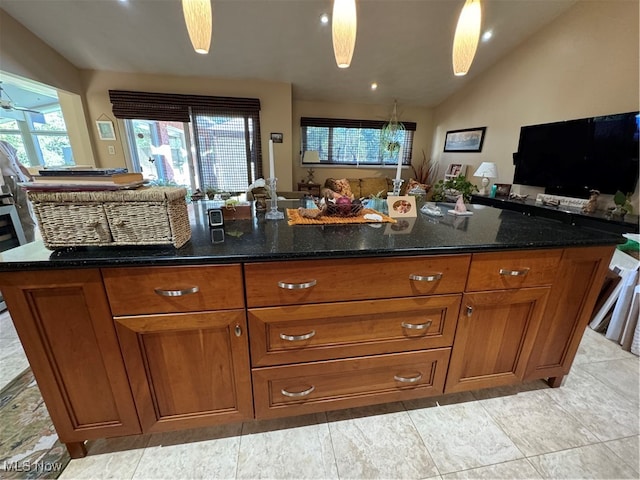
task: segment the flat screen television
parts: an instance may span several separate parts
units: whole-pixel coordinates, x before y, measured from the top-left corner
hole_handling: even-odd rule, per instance
[[[638,181],[639,171],[639,156],[640,118],[639,111],[521,127],[518,150],[513,156],[515,168],[514,183],[545,188],[545,193],[588,198],[591,188],[606,194],[613,194],[618,190],[625,192],[634,192]]]

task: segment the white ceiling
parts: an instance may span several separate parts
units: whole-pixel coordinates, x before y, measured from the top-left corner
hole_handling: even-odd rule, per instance
[[[330,24],[322,26],[319,20],[321,13],[331,14],[332,0],[212,0],[214,11],[213,40],[210,54],[203,56],[193,51],[185,28],[180,0],[1,0],[3,9],[80,69],[85,69],[267,80],[292,83],[294,99],[362,103],[390,104],[395,98],[399,103],[427,106],[437,105],[569,7],[578,0],[483,0],[483,30],[492,29],[495,36],[488,42],[480,45],[470,72],[466,77],[454,77],[451,65],[451,46],[458,15],[465,0],[358,0],[358,31],[354,56],[350,69],[337,69],[333,55]],[[372,81],[380,86],[374,93],[370,88]]]

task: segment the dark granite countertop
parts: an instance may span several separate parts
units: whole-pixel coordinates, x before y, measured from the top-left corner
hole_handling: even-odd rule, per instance
[[[0,253],[0,271],[144,265],[187,265],[276,260],[448,254],[523,249],[557,248],[580,246],[613,245],[626,242],[624,237],[597,230],[569,225],[553,219],[526,216],[520,213],[481,205],[470,205],[473,216],[457,217],[446,214],[442,217],[432,217],[419,212],[417,218],[402,219],[396,224],[362,224],[311,226],[289,226],[286,220],[265,220],[263,213],[257,218],[227,222],[224,227],[224,241],[214,243],[206,218],[207,202],[199,202],[190,210],[192,233],[192,239],[178,250],[170,246],[118,247],[80,247],[49,251],[40,240]],[[280,209],[297,207],[298,202],[279,201]],[[453,205],[441,205],[444,213]]]

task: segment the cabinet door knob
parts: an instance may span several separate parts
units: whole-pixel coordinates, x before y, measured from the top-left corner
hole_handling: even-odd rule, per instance
[[[278,282],[278,287],[282,288],[283,289],[289,289],[293,290],[300,289],[305,289],[310,288],[316,285],[318,281],[314,280],[310,280],[309,282],[299,283],[289,283],[281,281]]]
[[[516,270],[502,269],[502,267],[499,271],[499,274],[505,276],[522,276],[526,275],[529,271],[530,270],[529,268],[525,268],[520,270]]]
[[[429,320],[424,323],[418,324],[414,324],[406,322],[402,322],[401,325],[404,328],[417,330],[421,330],[428,329],[432,324],[432,320]]]
[[[285,389],[281,389],[281,394],[288,397],[296,398],[308,396],[310,394],[315,390],[315,386],[312,385],[311,387],[307,389],[300,392],[290,392]]]
[[[234,332],[237,337],[240,337],[242,334],[242,330],[239,324],[236,324],[235,327]]]
[[[473,311],[473,307],[468,305],[466,307],[466,313],[469,318],[472,315]]]
[[[155,293],[161,296],[166,296],[170,297],[183,296],[199,292],[199,286],[192,287],[178,290],[166,290],[158,288],[154,289]]]
[[[410,280],[426,282],[431,282],[436,281],[442,279],[443,275],[442,273],[435,273],[437,274],[422,276],[423,275],[414,274],[410,274],[409,276]]]
[[[301,341],[309,339],[315,336],[316,332],[315,330],[311,330],[310,332],[305,334],[299,335],[289,335],[282,333],[279,334],[279,337],[283,340],[292,341]]]
[[[418,374],[412,377],[406,377],[398,375],[394,375],[394,380],[404,383],[415,383],[421,380],[423,376],[420,372]]]

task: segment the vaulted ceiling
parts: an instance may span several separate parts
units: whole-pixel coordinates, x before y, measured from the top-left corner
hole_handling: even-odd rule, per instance
[[[192,48],[184,25],[180,0],[2,0],[1,8],[80,69],[265,80],[292,83],[293,99],[388,104],[395,99],[401,103],[425,106],[437,105],[574,4],[577,0],[483,0],[483,31],[491,30],[494,37],[480,45],[469,74],[464,77],[454,77],[451,65],[451,52],[454,29],[464,0],[358,0],[358,31],[354,56],[350,69],[337,69],[333,55],[330,23],[322,24],[319,17],[324,13],[331,15],[332,0],[213,0],[214,18],[212,47],[208,55],[197,55]],[[379,84],[376,92],[370,89],[371,82]]]

